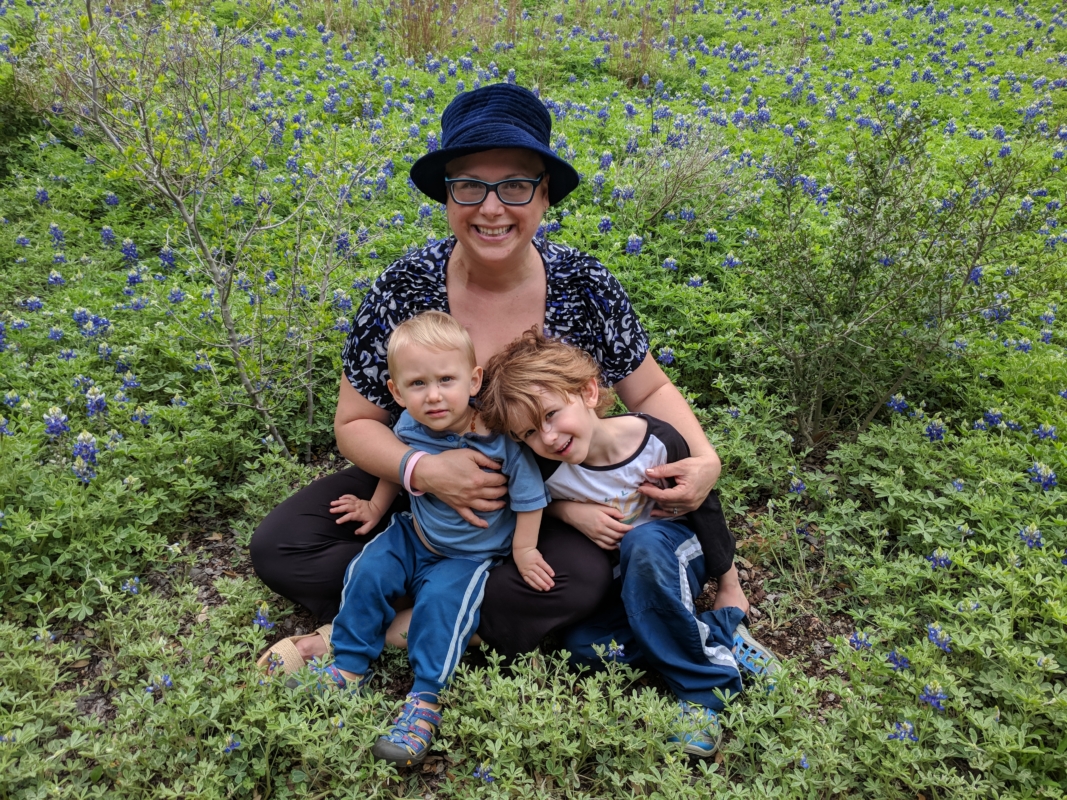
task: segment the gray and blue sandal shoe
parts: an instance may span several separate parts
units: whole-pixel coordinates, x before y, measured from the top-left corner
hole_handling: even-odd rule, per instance
[[[442,718],[441,713],[418,705],[419,700],[424,698],[412,691],[388,734],[380,737],[372,749],[372,753],[376,758],[401,767],[417,766],[423,762],[428,754],[433,737],[440,725]],[[431,726],[432,730],[419,725],[416,721],[423,721]]]
[[[732,647],[733,654],[739,665],[755,675],[761,675],[771,676],[783,669],[781,663],[775,654],[756,640],[749,631],[744,622],[738,624],[734,632]]]

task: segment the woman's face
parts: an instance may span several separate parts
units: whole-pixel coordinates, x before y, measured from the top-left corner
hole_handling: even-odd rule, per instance
[[[449,223],[469,262],[490,266],[514,266],[521,263],[548,206],[548,177],[546,174],[529,204],[520,206],[502,204],[496,192],[489,192],[480,205],[459,205],[449,195],[446,206]],[[456,159],[448,163],[446,171],[449,178],[472,178],[490,183],[512,178],[537,179],[544,171],[543,162],[537,154],[529,150],[509,148],[489,150]]]

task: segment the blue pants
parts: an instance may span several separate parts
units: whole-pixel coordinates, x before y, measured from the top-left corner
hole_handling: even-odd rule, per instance
[[[742,680],[732,652],[733,631],[744,616],[741,609],[732,607],[696,613],[693,600],[702,590],[704,557],[694,532],[681,523],[662,520],[646,523],[628,532],[620,542],[620,566],[613,593],[590,618],[561,631],[562,644],[572,655],[571,662],[599,669],[605,664],[592,647],[599,644],[607,650],[612,641],[623,647],[614,660],[635,665],[647,665],[661,674],[679,699],[719,711],[724,705],[713,691],[740,693]]]
[[[447,684],[479,622],[479,612],[488,571],[498,560],[491,558],[479,561],[439,556],[429,551],[417,536],[410,513],[394,514],[388,529],[368,543],[350,563],[346,571],[340,610],[334,620],[332,639],[335,664],[339,669],[363,675],[384,647],[386,630],[396,615],[390,602],[404,595],[412,596],[415,602],[407,640],[409,661],[415,674],[414,691],[437,695]]]

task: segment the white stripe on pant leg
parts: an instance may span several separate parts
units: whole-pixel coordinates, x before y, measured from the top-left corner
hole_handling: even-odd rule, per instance
[[[457,663],[459,658],[458,651],[462,651],[462,646],[459,642],[461,634],[460,628],[464,616],[467,612],[471,596],[481,576],[493,562],[491,559],[483,562],[474,573],[466,589],[460,609],[457,615],[449,648],[442,673],[438,680],[444,683],[451,671],[448,665],[452,663],[454,655]],[[481,591],[475,601],[480,602],[482,595]],[[468,621],[465,630],[469,632],[470,622]]]
[[[688,564],[695,558],[703,555],[699,542],[695,536],[683,542],[674,552],[678,559],[680,580],[680,594],[683,604],[693,615],[693,619],[697,626],[700,638],[701,645],[705,655],[711,663],[732,668],[739,673],[739,667],[730,649],[721,645],[716,645],[709,647],[707,643],[710,637],[710,627],[696,616],[692,593],[689,588],[687,573]]]
[[[346,595],[345,593],[353,570],[358,562],[369,547],[383,538],[380,534],[370,541],[366,543],[364,547],[352,560],[346,570],[342,590],[342,597],[338,612],[338,615],[344,607]],[[396,517],[406,513],[410,517],[410,512],[398,512],[393,515],[387,528],[392,526],[396,520]]]
[[[487,576],[483,574],[478,594],[473,603],[471,603],[468,609],[467,618],[464,628],[461,632],[459,641],[466,643],[469,639],[472,633],[472,629],[476,612],[479,610],[484,596],[484,592],[487,581]],[[457,648],[453,658],[450,662],[446,662],[449,676],[458,666],[458,663],[463,654],[464,648]],[[491,560],[490,566],[496,562]],[[447,678],[447,674],[442,680],[442,682]]]

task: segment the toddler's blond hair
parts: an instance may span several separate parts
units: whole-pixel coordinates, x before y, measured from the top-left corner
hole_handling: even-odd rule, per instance
[[[426,311],[401,323],[390,336],[387,348],[387,362],[390,375],[396,375],[396,352],[407,345],[415,345],[441,352],[446,351],[459,351],[466,356],[472,368],[477,365],[473,342],[464,327],[450,315],[439,311]]]
[[[491,430],[511,434],[538,426],[545,412],[537,388],[557,395],[564,401],[581,394],[592,380],[601,386],[596,412],[601,418],[613,406],[616,396],[614,391],[603,384],[598,365],[589,354],[560,340],[547,338],[534,327],[491,358],[486,368],[486,385],[479,397],[479,412],[485,425]]]

